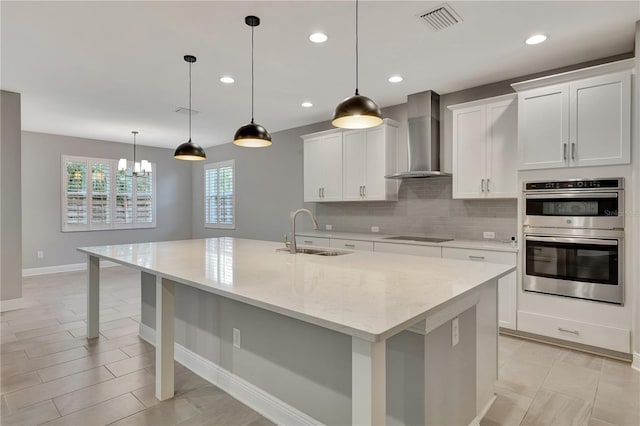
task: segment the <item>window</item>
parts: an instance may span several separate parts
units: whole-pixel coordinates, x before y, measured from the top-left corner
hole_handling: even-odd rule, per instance
[[[152,165],[152,172],[144,177],[126,176],[117,171],[117,160],[62,156],[62,228],[63,232],[155,227],[155,165]]]
[[[225,162],[212,163],[205,165],[204,174],[205,184],[204,182],[205,227],[235,229],[235,160],[223,161]]]

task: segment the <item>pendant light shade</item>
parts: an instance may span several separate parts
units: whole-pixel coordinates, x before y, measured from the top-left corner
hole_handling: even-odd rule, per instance
[[[245,16],[245,23],[251,27],[251,108],[251,122],[239,128],[234,135],[233,144],[244,147],[266,147],[272,145],[272,140],[271,136],[265,127],[254,122],[254,28],[260,24],[260,19],[255,16]]]
[[[356,36],[355,41],[356,65],[355,69],[356,85],[355,94],[345,99],[336,107],[332,121],[332,124],[336,127],[350,129],[361,129],[374,127],[382,123],[382,115],[380,110],[376,103],[370,98],[360,95],[358,90],[359,64],[358,35],[358,0],[356,0],[355,11],[355,24]]]
[[[194,143],[190,139],[186,142],[177,147],[174,154],[174,158],[182,160],[197,161],[206,159],[206,154],[202,147]]]
[[[178,146],[174,153],[174,158],[181,160],[193,161],[206,160],[206,155],[204,149],[198,145],[192,142],[191,135],[191,118],[192,114],[191,99],[191,91],[192,87],[191,82],[191,65],[196,61],[196,57],[192,55],[185,55],[184,59],[189,65],[189,140],[186,142]]]

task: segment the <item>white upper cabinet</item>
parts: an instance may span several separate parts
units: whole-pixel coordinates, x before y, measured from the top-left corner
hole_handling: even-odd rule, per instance
[[[512,85],[518,92],[518,157],[519,169],[539,169],[564,167],[626,164],[630,162],[631,92],[631,76],[633,60],[626,60],[520,83]]]
[[[515,164],[517,144],[517,120],[515,95],[507,95],[447,107],[453,112],[453,199],[491,198],[517,198],[517,173]]]
[[[304,170],[304,202],[337,201],[342,200],[342,131],[338,130],[325,132],[304,137],[304,160],[303,164]]]
[[[388,120],[379,126],[373,128],[360,130],[350,130],[343,133],[343,201],[378,200],[397,200],[398,183],[394,180],[384,179],[385,175],[391,174],[395,171],[396,155],[397,126]]]
[[[397,200],[398,184],[397,180],[388,180],[383,176],[395,173],[398,124],[394,120],[385,119],[382,125],[369,129],[355,130],[333,130],[302,136],[304,143],[304,202]]]

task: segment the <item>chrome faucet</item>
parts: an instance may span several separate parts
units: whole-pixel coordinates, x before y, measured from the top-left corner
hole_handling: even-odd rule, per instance
[[[289,245],[291,255],[297,252],[296,240],[295,235],[295,220],[297,215],[302,212],[306,213],[310,216],[313,225],[313,229],[318,229],[318,224],[313,214],[310,210],[306,209],[299,209],[294,212],[291,212],[291,241]]]

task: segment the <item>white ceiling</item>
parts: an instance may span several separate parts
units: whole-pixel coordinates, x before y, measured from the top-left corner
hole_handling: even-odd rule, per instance
[[[263,21],[255,31],[256,59],[255,120],[272,132],[329,119],[337,103],[354,92],[354,5],[353,1],[277,1],[123,2],[119,1],[25,2],[1,1],[1,88],[22,93],[22,123],[25,130],[131,143],[130,130],[139,130],[138,142],[145,145],[173,148],[187,139],[187,116],[173,111],[188,104],[188,67],[182,56],[191,53],[199,58],[193,66],[193,108],[202,112],[193,118],[193,141],[205,147],[230,142],[236,129],[250,120],[250,29],[244,23],[244,16],[255,13]],[[635,22],[640,20],[640,1],[495,1],[448,1],[464,20],[460,25],[434,33],[414,15],[443,3],[439,1],[360,1],[360,92],[374,99],[381,107],[404,103],[408,94],[432,89],[442,94],[539,71],[632,51]],[[538,46],[525,46],[524,39],[536,32],[548,34],[548,41]],[[328,33],[329,41],[321,45],[308,42],[308,34],[320,30]],[[386,82],[391,74],[401,74],[405,81],[396,85]],[[234,85],[223,85],[218,78],[229,74],[237,80]],[[314,108],[301,108],[301,101],[313,101]]]

